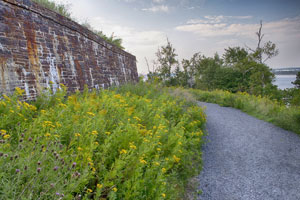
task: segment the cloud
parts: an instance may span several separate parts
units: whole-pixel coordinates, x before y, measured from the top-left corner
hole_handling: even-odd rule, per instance
[[[135,0],[121,0],[127,3],[131,3],[137,1]]]
[[[153,0],[153,3],[162,3],[166,0]]]
[[[169,12],[169,7],[166,5],[161,5],[157,6],[153,6],[149,8],[147,8],[141,9],[144,11],[155,12],[153,13],[158,12]]]
[[[237,36],[238,35],[243,35],[248,36],[254,33],[257,29],[257,25],[255,24],[246,25],[244,24],[231,24],[231,25],[224,23],[217,23],[213,24],[203,23],[191,23],[193,24],[188,24],[176,27],[175,30],[180,31],[189,32],[199,35],[197,36],[207,37],[226,36],[233,35]]]
[[[175,30],[180,31],[193,33],[197,35],[202,37],[235,36],[242,36],[250,38],[255,38],[255,32],[258,30],[259,24],[226,23],[222,22],[227,18],[232,18],[247,19],[251,16],[205,16],[204,19],[194,19],[188,20],[186,24],[175,27]],[[274,37],[278,40],[282,40],[287,36],[293,35],[295,37],[299,37],[300,33],[300,17],[294,18],[288,18],[277,21],[263,23],[263,32],[267,35]]]
[[[137,61],[138,69],[139,73],[146,73],[147,70],[144,65],[145,60],[144,59],[146,55],[149,61],[154,59],[157,48],[165,43],[166,39],[166,35],[164,32],[156,30],[139,30],[135,28],[121,25],[110,20],[100,17],[96,17],[89,20],[89,21],[94,28],[98,30],[102,30],[105,34],[109,35],[113,32],[116,37],[120,37],[123,41],[123,45],[126,49],[125,50],[131,53],[137,57]]]
[[[250,19],[254,17],[252,16],[222,16],[224,15],[213,16],[207,15],[209,16],[204,16],[204,19],[192,19],[187,21],[187,24],[197,24],[201,23],[206,24],[213,24],[217,23],[226,22],[230,20],[231,19],[236,19],[241,20]]]

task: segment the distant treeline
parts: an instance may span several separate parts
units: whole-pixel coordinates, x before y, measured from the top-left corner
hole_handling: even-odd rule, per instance
[[[300,72],[300,68],[282,68],[278,69],[273,69],[272,72],[276,75],[297,75],[298,72]]]

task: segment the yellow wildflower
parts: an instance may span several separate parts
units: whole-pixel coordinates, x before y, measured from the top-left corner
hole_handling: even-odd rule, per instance
[[[120,99],[122,96],[119,94],[115,95],[114,94],[114,98]]]
[[[7,131],[3,129],[0,131],[3,135],[7,133]]]
[[[102,184],[97,184],[97,188],[101,189],[103,186]]]
[[[78,137],[82,136],[78,133],[75,133],[76,138],[77,137]]]
[[[15,88],[15,89],[17,93],[17,94],[21,96],[24,92],[24,90],[23,90],[18,87]]]
[[[120,151],[120,154],[127,154],[127,150],[123,149]]]
[[[162,193],[162,197],[164,197],[165,199],[166,195],[165,193],[164,193]]]
[[[86,159],[90,162],[92,162],[92,159],[89,157]]]
[[[10,138],[11,137],[8,133],[7,135],[4,135],[3,138],[6,139]]]
[[[117,192],[117,188],[115,186],[112,190],[115,192]]]
[[[100,111],[99,114],[104,115],[107,113],[107,110],[104,109]]]
[[[90,189],[87,189],[87,190],[88,193],[92,193],[94,191]]]
[[[164,168],[162,168],[162,172],[165,173],[166,171],[166,169]]]
[[[146,162],[142,157],[140,160],[140,163],[145,164],[147,164],[147,160]]]
[[[94,132],[93,130],[91,134],[93,135],[97,135],[98,133],[98,132],[94,130]]]
[[[3,94],[4,99],[7,99],[5,100],[10,101],[10,99],[7,95]]]
[[[78,151],[82,151],[83,149],[80,147],[77,148]]]
[[[137,121],[141,121],[142,120],[138,117],[134,116],[133,118],[137,120]]]
[[[161,164],[158,162],[154,162],[154,165],[159,166]]]
[[[35,106],[31,105],[29,105],[29,109],[33,111],[36,111],[37,109]]]
[[[137,148],[132,141],[130,144],[130,148],[135,149]]]
[[[145,138],[144,137],[144,142],[150,142],[150,140],[149,140]]]
[[[110,135],[112,133],[110,132],[105,132],[106,135]]]
[[[87,114],[93,117],[95,116],[95,114],[91,112],[87,112]]]
[[[98,142],[94,142],[95,145],[99,145],[99,143]]]
[[[46,133],[45,136],[46,137],[50,137],[52,135],[50,133]]]
[[[160,151],[161,151],[161,148],[158,148],[155,150]]]
[[[131,116],[134,111],[134,107],[130,107],[130,109],[129,107],[127,111],[129,116]]]
[[[180,160],[181,159],[176,156],[176,155],[173,155],[173,157],[176,163],[177,161],[177,164]]]

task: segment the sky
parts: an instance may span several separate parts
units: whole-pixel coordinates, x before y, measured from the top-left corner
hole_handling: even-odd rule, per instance
[[[70,11],[72,12],[72,17],[81,22],[88,21],[95,29],[103,31],[107,35],[114,33],[114,36],[122,38],[125,50],[137,57],[137,66],[139,74],[148,74],[147,58],[151,72],[156,58],[155,54],[159,47],[166,45],[168,39],[176,50],[179,62],[183,59],[190,59],[192,55],[199,52],[206,56],[213,56],[216,52],[222,55],[227,47],[249,47],[254,49],[257,45],[257,37],[255,33],[259,30],[260,19],[263,23],[262,31],[264,34],[263,42],[271,41],[276,44],[279,50],[279,55],[265,62],[270,68],[293,67],[300,67],[300,0],[53,0],[59,3],[69,4]]]

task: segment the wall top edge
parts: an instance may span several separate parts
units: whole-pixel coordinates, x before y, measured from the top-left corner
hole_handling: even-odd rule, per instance
[[[121,54],[132,59],[136,60],[135,56],[121,49],[115,45],[110,43],[106,41],[102,38],[86,28],[71,19],[68,18],[61,15],[34,2],[30,0],[0,0],[1,1],[8,3],[21,8],[35,13],[40,15],[40,16],[52,21],[80,34],[89,39],[116,53]]]

